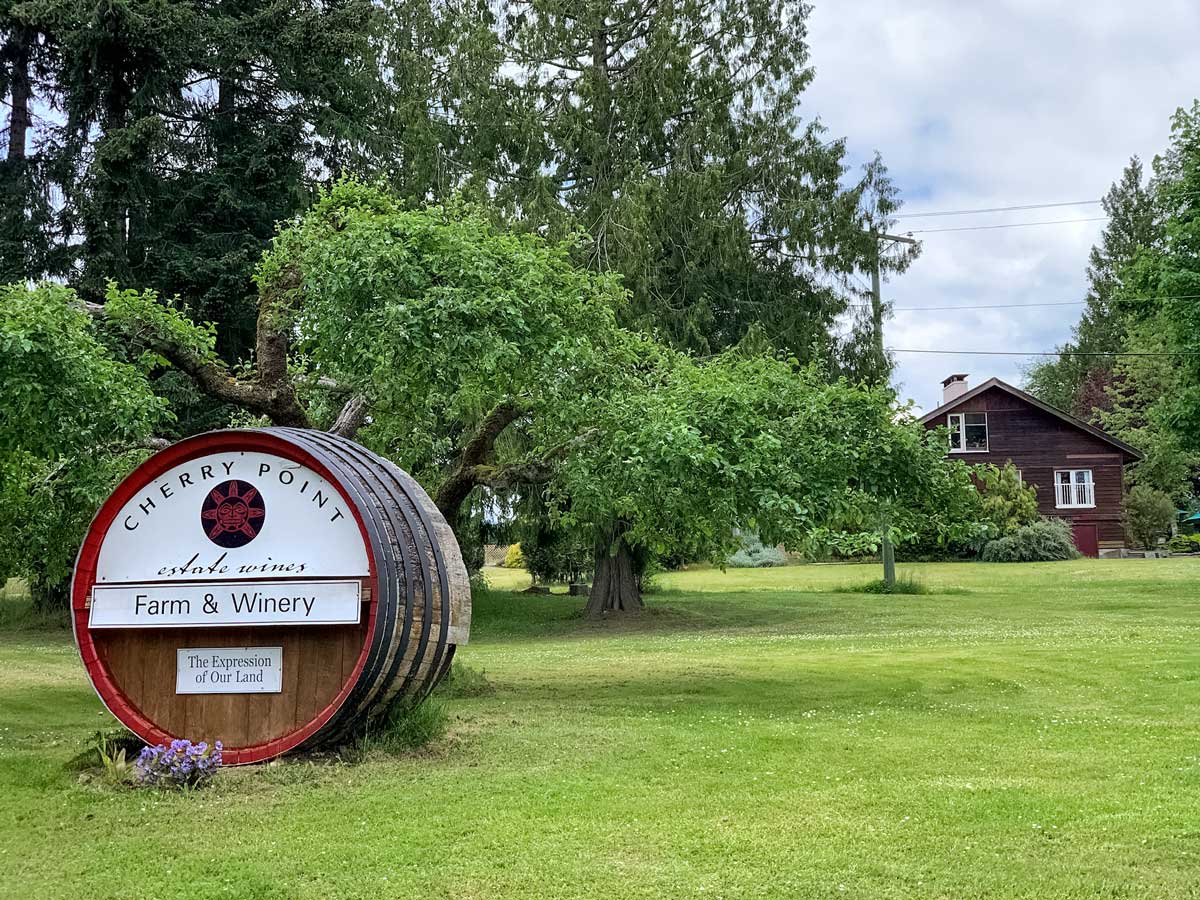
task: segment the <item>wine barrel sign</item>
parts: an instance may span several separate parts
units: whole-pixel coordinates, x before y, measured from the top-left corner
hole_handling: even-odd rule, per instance
[[[214,432],[182,441],[152,456],[126,479],[100,509],[79,552],[72,588],[73,631],[87,672],[104,705],[126,726],[151,745],[177,738],[223,742],[225,763],[253,763],[299,748],[338,741],[403,701],[420,701],[447,671],[457,645],[467,642],[470,620],[470,587],[458,545],[446,522],[422,488],[399,468],[351,441],[318,431],[274,428]]]

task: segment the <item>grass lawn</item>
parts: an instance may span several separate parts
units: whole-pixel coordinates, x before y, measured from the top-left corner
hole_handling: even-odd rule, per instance
[[[0,633],[0,895],[15,897],[124,898],[527,897],[1196,898],[1200,891],[1200,559],[1012,564],[903,565],[940,593],[890,597],[843,592],[878,576],[874,565],[670,573],[636,623],[588,623],[577,618],[577,599],[496,592],[477,598],[472,641],[458,657],[494,682],[492,695],[451,701],[450,734],[425,752],[350,765],[294,762],[224,772],[211,788],[181,796],[85,785],[63,767],[94,730],[111,724],[87,683],[67,632]],[[524,587],[521,572],[491,573],[496,588]]]

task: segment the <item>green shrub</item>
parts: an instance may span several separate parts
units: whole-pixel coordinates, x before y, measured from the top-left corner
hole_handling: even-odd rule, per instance
[[[1010,534],[987,543],[983,548],[982,559],[986,562],[1030,562],[1074,559],[1080,555],[1074,544],[1071,528],[1064,519],[1043,518],[1032,524],[1021,527]]]
[[[520,543],[514,543],[509,546],[501,567],[512,569],[521,569],[525,567],[525,562]]]
[[[1155,547],[1159,538],[1169,535],[1175,520],[1175,505],[1167,494],[1143,484],[1137,484],[1127,494],[1125,507],[1126,527],[1130,536],[1145,549],[1149,550]]]
[[[898,545],[895,549],[896,562],[941,562],[970,561],[978,559],[981,544],[986,543],[986,539],[975,543],[956,541],[940,543],[921,539],[925,536],[920,536],[912,542]]]
[[[741,549],[726,559],[726,565],[733,568],[755,568],[784,566],[787,561],[786,555],[776,546],[764,546],[757,536],[743,536]]]
[[[147,744],[127,729],[121,727],[104,731],[96,731],[89,738],[83,751],[71,759],[65,766],[69,771],[82,772],[91,771],[108,776],[118,775],[118,777],[106,779],[116,783],[131,779],[133,762]]]
[[[1200,552],[1200,534],[1179,534],[1171,538],[1167,545],[1169,550],[1174,553],[1195,553]]]
[[[1023,482],[1021,473],[1010,460],[1001,467],[985,464],[970,466],[973,490],[947,519],[948,511],[934,508],[925,511],[914,536],[897,545],[897,558],[902,561],[943,561],[977,559],[986,543],[1013,533],[1022,527],[1034,524],[1039,519],[1036,487]]]
[[[1002,468],[989,464],[975,466],[975,476],[978,480],[982,500],[981,521],[991,527],[993,536],[1000,537],[1011,534],[1020,528],[1035,523],[1038,518],[1038,508],[1037,493],[1034,487],[1023,482],[1020,471],[1009,459]]]

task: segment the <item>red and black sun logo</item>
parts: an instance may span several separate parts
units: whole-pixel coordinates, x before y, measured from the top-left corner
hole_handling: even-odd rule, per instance
[[[201,524],[210,540],[219,546],[226,548],[236,548],[244,546],[257,537],[265,521],[265,504],[257,489],[248,483],[240,480],[228,480],[212,489],[203,502],[201,513]]]

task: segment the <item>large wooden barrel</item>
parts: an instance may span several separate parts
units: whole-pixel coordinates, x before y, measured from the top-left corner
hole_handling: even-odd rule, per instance
[[[97,513],[79,553],[72,586],[73,630],[87,672],[104,705],[133,732],[152,745],[178,738],[223,742],[225,763],[255,763],[292,750],[337,742],[386,715],[398,702],[420,702],[447,671],[457,645],[466,642],[470,623],[470,585],[456,539],[426,492],[400,468],[351,441],[318,431],[273,428],[213,432],[182,441],[152,456],[123,482]]]

